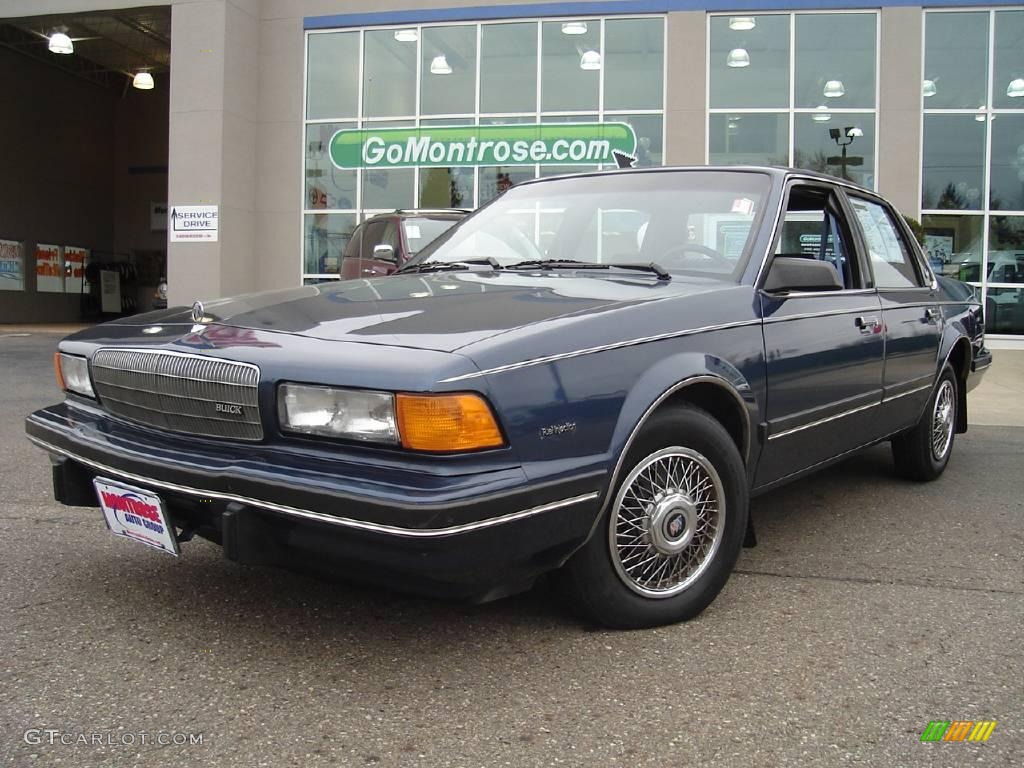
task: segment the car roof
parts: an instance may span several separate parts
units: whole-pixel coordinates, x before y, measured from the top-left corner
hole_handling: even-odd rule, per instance
[[[851,181],[820,172],[784,166],[730,165],[699,165],[697,166],[662,166],[638,168],[608,169],[560,176],[536,178],[520,182],[517,186],[547,182],[556,179],[585,176],[606,176],[626,174],[639,174],[677,172],[705,172],[710,171],[733,172],[757,172],[771,176],[773,180],[781,183],[791,178],[805,178],[842,186],[877,197],[876,192]]]
[[[421,209],[399,209],[389,212],[379,213],[366,219],[363,223],[385,218],[398,218],[400,219],[409,217],[443,219],[461,219],[471,212],[467,209],[449,209],[423,208]]]

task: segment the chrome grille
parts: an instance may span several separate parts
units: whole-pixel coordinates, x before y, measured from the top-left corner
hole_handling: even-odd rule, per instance
[[[146,350],[121,350],[105,349],[97,352],[92,359],[93,382],[101,402],[113,414],[162,429],[214,437],[256,441],[263,437],[258,400],[259,369],[253,365],[189,354]]]

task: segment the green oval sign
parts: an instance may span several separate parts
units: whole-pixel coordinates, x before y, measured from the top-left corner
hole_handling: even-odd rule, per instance
[[[636,139],[632,126],[618,122],[598,123],[516,124],[511,125],[341,129],[331,137],[330,156],[333,164],[340,169],[373,168],[481,166],[613,164],[625,168],[635,163]]]

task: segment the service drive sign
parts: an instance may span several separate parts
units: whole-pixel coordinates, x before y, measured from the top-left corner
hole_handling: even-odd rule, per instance
[[[218,242],[218,224],[219,220],[218,205],[172,205],[168,214],[169,234],[169,242]]]

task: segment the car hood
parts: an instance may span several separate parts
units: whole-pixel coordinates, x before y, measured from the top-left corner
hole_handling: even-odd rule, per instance
[[[668,283],[656,280],[653,275],[605,272],[593,276],[583,273],[473,271],[426,274],[405,274],[375,279],[344,281],[248,295],[204,303],[203,322],[243,329],[295,334],[321,339],[411,347],[451,352],[510,331],[571,316],[596,314],[635,305],[735,286],[717,281],[677,277]],[[178,307],[114,321],[123,325],[194,325],[191,308]]]

